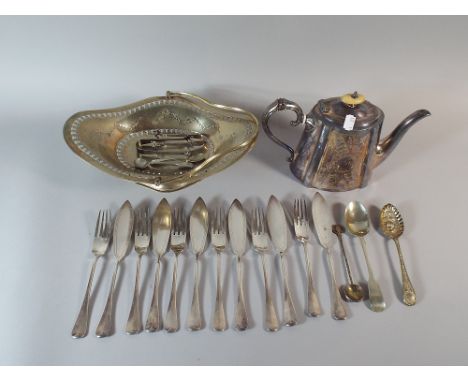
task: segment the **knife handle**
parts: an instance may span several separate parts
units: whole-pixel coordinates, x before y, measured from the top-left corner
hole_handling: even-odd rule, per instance
[[[149,332],[153,332],[161,330],[161,319],[159,303],[159,288],[160,276],[161,260],[159,256],[157,262],[158,264],[157,269],[155,275],[153,294],[152,301],[150,309],[145,326],[145,330]]]
[[[117,273],[119,266],[119,262],[117,262],[113,273],[111,286],[108,297],[106,305],[103,314],[96,330],[96,336],[100,338],[109,336],[114,333],[113,310],[113,303],[114,303],[113,299],[116,279]]]
[[[240,331],[245,331],[248,327],[248,321],[246,309],[245,302],[243,287],[243,265],[241,260],[241,256],[238,256],[237,266],[238,286],[238,299],[236,308],[235,319],[236,324],[235,325],[236,329]]]
[[[201,312],[199,293],[200,267],[199,262],[200,262],[198,254],[196,257],[196,270],[194,288],[191,308],[188,320],[188,326],[189,330],[193,331],[197,331],[203,329],[203,324]]]
[[[283,307],[284,319],[284,326],[293,326],[297,324],[297,317],[296,312],[289,288],[288,276],[287,267],[285,261],[285,254],[280,254],[281,264],[283,276],[284,292],[284,303]]]

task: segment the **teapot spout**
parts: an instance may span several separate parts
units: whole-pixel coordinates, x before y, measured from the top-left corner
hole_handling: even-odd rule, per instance
[[[413,125],[420,120],[426,117],[431,115],[430,111],[423,109],[415,111],[406,118],[386,137],[378,143],[376,150],[376,155],[374,156],[373,167],[375,167],[388,157],[388,156],[394,149],[397,146],[401,139],[409,129]]]

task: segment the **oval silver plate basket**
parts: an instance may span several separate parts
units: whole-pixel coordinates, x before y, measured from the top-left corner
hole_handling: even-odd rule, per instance
[[[202,98],[191,94],[167,92],[166,96],[149,98],[126,106],[110,109],[79,112],[68,119],[64,127],[64,137],[70,148],[79,156],[96,167],[110,174],[151,188],[158,191],[176,191],[222,170],[235,162],[251,149],[255,143],[258,133],[258,122],[253,114],[238,108],[213,104]]]

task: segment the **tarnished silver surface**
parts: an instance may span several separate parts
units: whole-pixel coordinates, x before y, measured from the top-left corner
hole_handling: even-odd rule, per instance
[[[225,314],[223,299],[222,284],[221,280],[222,276],[221,265],[221,257],[226,247],[227,243],[226,222],[224,210],[221,206],[215,211],[214,217],[211,221],[211,242],[216,252],[216,297],[214,314],[213,319],[213,329],[217,331],[222,331],[226,330],[228,326]]]
[[[72,331],[72,337],[77,338],[83,338],[88,334],[89,320],[89,300],[91,292],[93,280],[98,259],[102,256],[104,256],[108,248],[111,237],[111,215],[109,210],[101,210],[99,212],[96,224],[92,249],[94,256],[94,260],[89,277],[84,299],[83,300],[78,316]]]
[[[159,290],[161,267],[162,260],[167,250],[172,226],[172,215],[171,208],[167,200],[163,198],[158,205],[153,215],[152,222],[152,242],[153,252],[155,253],[157,262],[157,267],[155,274],[152,300],[151,305],[145,326],[145,330],[149,332],[159,331],[162,327],[162,322],[159,299]]]
[[[245,302],[243,284],[243,267],[242,258],[247,249],[247,223],[245,214],[242,205],[236,198],[228,210],[228,226],[231,248],[234,254],[237,258],[237,267],[238,295],[235,313],[235,329],[242,331],[248,329],[248,320]]]
[[[316,192],[312,201],[312,214],[315,228],[321,246],[325,248],[327,253],[327,258],[332,281],[331,292],[333,304],[332,311],[332,317],[337,320],[342,320],[347,319],[347,310],[341,299],[337,284],[333,260],[331,250],[334,243],[334,237],[332,233],[333,217],[324,197],[320,193]]]
[[[182,208],[174,210],[173,225],[170,242],[170,247],[175,256],[173,270],[171,295],[164,325],[166,331],[170,333],[178,331],[180,326],[177,301],[177,278],[178,258],[180,254],[182,254],[186,246],[186,220]]]
[[[258,122],[254,115],[241,109],[211,103],[206,100],[192,94],[167,92],[166,96],[149,98],[132,104],[112,109],[79,112],[68,119],[64,127],[64,137],[70,148],[79,156],[96,167],[110,174],[151,188],[158,191],[174,191],[190,185],[222,170],[237,161],[254,146],[258,133]]]
[[[188,328],[192,331],[196,331],[203,328],[203,324],[202,311],[200,303],[199,291],[201,259],[200,258],[205,249],[209,227],[209,214],[205,203],[200,196],[196,201],[192,208],[189,220],[189,228],[191,247],[196,259],[196,265],[194,287],[191,308],[188,319]]]
[[[404,223],[400,213],[396,207],[390,203],[387,204],[381,209],[379,222],[382,233],[388,238],[394,240],[398,252],[400,263],[402,278],[402,284],[403,300],[404,304],[411,306],[416,304],[416,293],[408,275],[398,239],[403,233],[404,229]]]
[[[381,289],[375,277],[371,266],[369,260],[367,252],[367,246],[364,237],[368,234],[370,225],[367,211],[365,207],[361,202],[353,201],[347,204],[345,211],[345,219],[346,225],[350,233],[359,237],[368,270],[368,279],[369,301],[370,309],[376,312],[382,312],[386,306]]]
[[[142,331],[143,329],[140,304],[140,276],[141,258],[148,253],[151,235],[151,221],[148,207],[142,208],[136,211],[134,235],[135,251],[137,254],[137,266],[133,299],[127,323],[126,330],[127,334],[136,334]]]
[[[290,154],[289,159],[291,172],[306,186],[331,191],[344,191],[367,186],[372,170],[390,154],[410,127],[423,118],[431,114],[426,110],[418,110],[407,117],[384,139],[380,140],[381,130],[384,118],[383,111],[355,92],[341,97],[336,97],[320,100],[305,118],[303,112],[298,104],[283,98],[278,99],[268,106],[263,115],[262,126],[268,136],[276,143],[287,150]],[[296,113],[297,119],[290,125],[304,124],[304,132],[295,150],[275,136],[271,131],[269,124],[270,118],[276,111],[289,110]],[[345,120],[348,115],[356,118],[353,128],[349,130],[344,128]]]
[[[343,291],[343,298],[347,301],[359,302],[363,299],[364,295],[364,291],[361,285],[354,283],[351,271],[345,249],[343,241],[342,236],[345,231],[344,227],[338,224],[334,224],[332,227],[332,232],[337,236],[340,246],[345,265],[347,277],[348,277],[348,284],[343,285],[339,288]]]
[[[305,199],[296,199],[294,202],[294,227],[297,240],[302,243],[305,257],[307,278],[307,294],[308,298],[307,300],[306,315],[314,317],[321,315],[321,308],[318,296],[315,290],[312,275],[312,261],[309,256],[308,249],[310,227],[309,222],[309,217]]]
[[[256,208],[252,213],[251,233],[252,231],[252,243],[256,252],[261,256],[265,289],[265,329],[268,331],[275,332],[280,329],[280,325],[269,285],[267,268],[265,256],[269,249],[268,240],[268,234],[266,231],[266,224],[263,210],[260,208]]]
[[[128,199],[120,208],[115,219],[113,234],[113,242],[114,254],[116,261],[116,265],[113,273],[111,285],[106,305],[100,321],[95,332],[97,337],[106,337],[112,335],[114,332],[114,319],[113,315],[114,307],[114,292],[119,266],[121,262],[127,254],[130,246],[133,229],[134,219],[134,214],[133,209]]]
[[[287,268],[285,257],[288,245],[288,226],[285,214],[282,205],[276,197],[272,195],[269,200],[267,208],[267,221],[271,239],[280,257],[283,278],[284,300],[283,307],[284,325],[289,326],[293,326],[297,324],[297,317],[295,307],[290,292]]]

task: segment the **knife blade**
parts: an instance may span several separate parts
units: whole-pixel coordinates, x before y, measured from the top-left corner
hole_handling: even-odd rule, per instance
[[[228,224],[229,236],[232,250],[235,256],[241,256],[245,253],[246,249],[247,237],[247,227],[246,216],[244,211],[242,205],[239,200],[235,199],[231,205],[228,212]]]
[[[129,247],[133,230],[134,216],[134,212],[130,202],[127,199],[120,208],[117,214],[115,219],[113,232],[114,248],[114,255],[118,263],[125,257],[128,252]]]
[[[332,228],[334,221],[331,212],[323,196],[318,192],[316,192],[313,198],[312,203],[312,214],[315,227],[319,241],[322,247],[329,249],[333,246],[334,240],[334,236],[332,232]]]
[[[158,205],[154,213],[152,221],[152,231],[153,249],[155,253],[158,257],[162,257],[166,252],[169,241],[171,229],[172,221],[172,214],[170,205],[167,200],[163,198]]]
[[[277,198],[272,195],[269,200],[267,208],[267,221],[271,239],[278,252],[282,253],[286,251],[288,243],[288,226],[284,210],[281,204]]]

